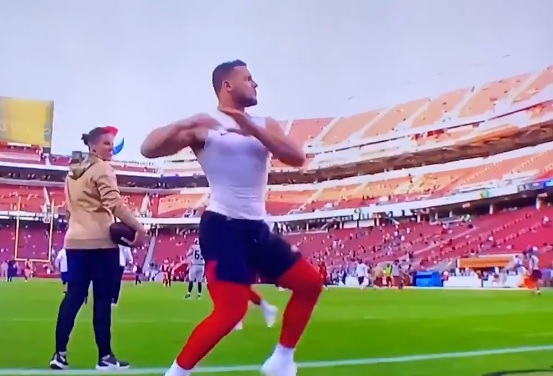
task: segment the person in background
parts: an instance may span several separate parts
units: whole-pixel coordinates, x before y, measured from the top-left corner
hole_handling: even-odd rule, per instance
[[[0,280],[4,280],[7,281],[8,277],[8,262],[5,260],[4,259],[0,265]]]
[[[133,271],[135,275],[135,285],[142,284],[142,279],[141,281],[143,271],[141,266],[139,264],[135,264]]]
[[[328,271],[325,263],[323,262],[321,262],[319,266],[319,273],[321,276],[321,277],[323,280],[325,290],[328,290],[329,280]]]
[[[7,280],[7,282],[12,282],[14,277],[18,276],[17,275],[17,262],[16,264],[15,260],[11,260],[9,261],[8,261]]]
[[[127,265],[132,265],[134,261],[133,258],[132,253],[129,247],[119,246],[119,265],[117,277],[115,281],[114,286],[112,302],[112,307],[117,307],[120,295],[124,272]]]
[[[356,266],[356,271],[355,271],[358,281],[359,286],[362,290],[366,287],[365,283],[368,276],[368,272],[369,268],[368,267],[364,262],[363,260],[359,259]]]
[[[29,259],[27,259],[24,263],[23,277],[27,283],[32,277],[33,271],[33,264],[31,260]]]
[[[68,279],[67,270],[67,258],[65,249],[61,249],[56,256],[56,257],[54,261],[54,267],[60,272],[60,276],[62,283],[63,286],[65,287],[64,294],[67,292],[67,283]]]
[[[391,266],[391,274],[393,287],[397,287],[398,289],[402,289],[403,287],[403,274],[402,267],[398,259],[395,259]]]
[[[118,189],[116,175],[110,162],[113,155],[113,142],[115,131],[110,127],[99,127],[83,135],[82,140],[90,151],[86,157],[80,152],[73,153],[65,186],[68,222],[64,242],[67,259],[68,285],[66,293],[59,307],[55,333],[55,352],[49,364],[52,369],[60,370],[68,368],[67,347],[77,316],[91,283],[93,287],[93,325],[98,353],[96,369],[104,371],[115,371],[129,368],[129,363],[118,359],[112,352],[111,341],[111,306],[113,294],[113,287],[118,277],[119,257],[119,249],[110,236],[110,227],[116,217],[136,231],[136,236],[129,246],[140,246],[144,241],[146,232],[125,203]]]
[[[539,259],[534,252],[524,252],[524,256],[528,263],[528,268],[530,276],[530,289],[532,289],[536,295],[540,295],[541,291],[540,286],[542,278],[542,274],[541,270],[539,266]]]

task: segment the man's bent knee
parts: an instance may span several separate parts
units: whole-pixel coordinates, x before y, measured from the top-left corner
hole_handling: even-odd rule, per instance
[[[297,261],[291,269],[283,276],[282,281],[284,286],[290,289],[295,293],[308,297],[318,298],[324,287],[324,281],[321,275],[305,260],[302,259]]]
[[[216,318],[219,323],[226,331],[230,332],[245,316],[247,312],[248,308],[248,300],[241,299],[237,299],[233,301],[227,301],[227,304],[222,305],[218,305],[215,307],[211,316]]]
[[[321,275],[314,270],[312,274],[306,275],[304,287],[303,285],[302,289],[306,295],[307,294],[318,297],[321,293],[324,287],[324,281]]]
[[[211,293],[214,303],[214,309],[212,315],[216,317],[218,322],[230,331],[237,323],[243,319],[247,312],[249,301],[249,286],[241,285],[218,281],[211,283]]]

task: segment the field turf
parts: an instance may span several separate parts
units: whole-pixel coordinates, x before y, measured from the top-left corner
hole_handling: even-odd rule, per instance
[[[364,290],[335,288],[324,292],[311,324],[297,353],[300,376],[366,376],[443,375],[476,376],[501,371],[537,370],[530,375],[553,375],[553,311],[553,292],[546,292],[541,296],[533,296],[524,291]],[[177,354],[193,325],[209,312],[211,305],[207,295],[201,300],[183,300],[185,285],[176,283],[169,289],[153,283],[139,286],[125,284],[119,306],[114,311],[113,335],[115,353],[120,357],[131,362],[134,374],[147,375],[162,375]],[[49,374],[46,368],[53,351],[55,318],[62,295],[62,287],[58,280],[34,280],[28,283],[19,280],[11,284],[0,282],[0,376]],[[202,363],[201,375],[257,375],[256,369],[271,352],[278,338],[279,328],[266,329],[260,311],[251,307],[242,332],[234,332]],[[72,368],[64,373],[68,375],[90,374],[97,358],[91,323],[91,304],[81,310],[68,353]],[[283,309],[289,293],[270,287],[257,287],[266,298]]]

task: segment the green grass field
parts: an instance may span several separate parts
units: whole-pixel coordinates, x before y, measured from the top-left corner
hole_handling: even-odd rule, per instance
[[[454,375],[465,376],[482,375],[494,372],[550,368],[553,364],[553,293],[547,292],[538,297],[524,291],[378,290],[333,289],[324,292],[311,324],[297,353],[297,361],[302,363],[297,374],[307,376],[426,375],[431,376]],[[210,309],[210,299],[184,301],[185,284],[177,284],[167,289],[156,283],[137,286],[125,284],[120,304],[114,311],[113,337],[116,354],[132,363],[134,373],[144,375],[161,375],[174,359],[191,329]],[[63,290],[59,281],[34,280],[28,283],[17,281],[12,284],[0,282],[0,375],[44,374],[53,349],[55,318]],[[279,336],[279,327],[266,329],[260,312],[253,307],[247,316],[243,332],[233,332],[204,362],[200,374],[257,375],[256,368],[269,356]],[[91,305],[82,308],[70,345],[69,354],[72,370],[64,371],[67,375],[79,374],[74,370],[92,369],[97,359],[91,324]],[[270,287],[259,287],[259,291],[269,300],[283,309],[289,294]],[[537,371],[531,375],[553,375],[552,371]],[[342,360],[351,365],[339,365]],[[238,366],[234,372],[230,366]]]

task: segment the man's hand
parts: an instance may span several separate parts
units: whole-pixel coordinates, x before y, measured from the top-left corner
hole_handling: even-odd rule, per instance
[[[213,129],[217,129],[220,127],[220,123],[215,119],[207,114],[203,113],[194,116],[190,118],[179,121],[183,126],[203,128]]]
[[[247,116],[245,112],[229,107],[224,107],[220,106],[219,105],[218,110],[228,115],[233,117],[236,116],[240,117],[241,116]]]
[[[293,167],[301,167],[305,162],[306,157],[302,149],[296,142],[286,135],[277,121],[271,118],[266,118],[264,127],[258,125],[253,122],[249,115],[236,109],[220,107],[218,110],[233,118],[240,128],[238,129],[227,129],[227,131],[241,134],[247,136],[252,136],[258,139],[277,159],[286,164]]]
[[[198,128],[204,128],[216,130],[220,128],[220,123],[215,119],[207,114],[201,113],[187,118],[175,121],[171,125],[176,127],[180,131],[185,131]]]
[[[246,136],[256,136],[259,127],[252,121],[249,115],[242,111],[237,110],[232,108],[223,107],[219,107],[219,111],[220,111],[233,118],[235,122],[239,125],[240,129],[228,129],[226,131],[240,134]]]

